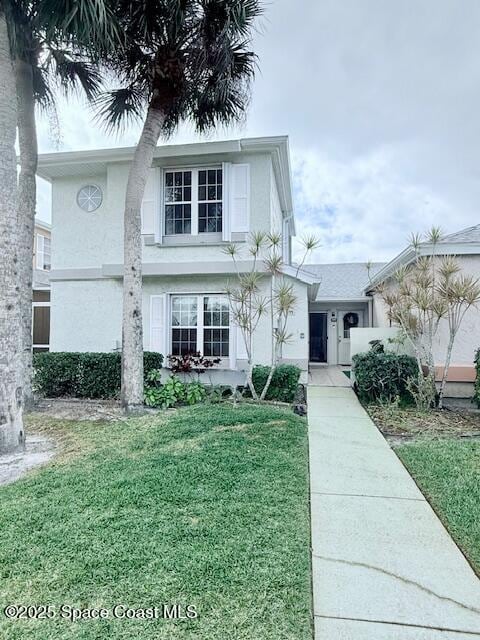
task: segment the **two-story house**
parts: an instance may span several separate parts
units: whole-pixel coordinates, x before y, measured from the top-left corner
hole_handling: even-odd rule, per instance
[[[50,320],[50,284],[49,279],[51,264],[51,225],[36,218],[34,232],[33,277],[32,319],[33,325],[32,332],[33,352],[49,351]]]
[[[283,349],[283,361],[298,364],[306,375],[309,358],[309,297],[315,296],[317,276],[291,267],[291,237],[295,232],[288,140],[285,136],[157,147],[142,206],[143,257],[143,312],[145,349],[176,355],[194,351],[223,359],[216,377],[224,380],[236,378],[246,363],[246,354],[240,330],[234,326],[225,293],[226,284],[235,282],[237,267],[245,272],[252,265],[247,245],[249,232],[281,232],[285,279],[293,284],[298,303],[288,327],[293,337]],[[40,155],[38,174],[52,183],[52,197],[51,350],[56,351],[109,351],[121,348],[123,245],[123,215],[125,191],[133,147]],[[269,318],[264,316],[255,333],[255,362],[269,364],[271,357],[271,328]],[[223,249],[230,242],[237,244],[241,254],[236,266]],[[266,274],[261,284],[266,294],[270,288]]]

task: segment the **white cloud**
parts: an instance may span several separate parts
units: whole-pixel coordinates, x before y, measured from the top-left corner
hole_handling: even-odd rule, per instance
[[[322,246],[314,252],[311,262],[381,261],[390,259],[407,245],[409,233],[416,231],[425,231],[439,220],[453,218],[448,204],[439,198],[427,188],[405,182],[395,171],[393,153],[384,147],[372,153],[347,162],[333,160],[326,155],[313,151],[294,154],[294,183],[299,237],[305,233],[317,233]]]

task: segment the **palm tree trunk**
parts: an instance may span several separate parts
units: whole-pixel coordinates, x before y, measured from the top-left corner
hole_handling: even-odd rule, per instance
[[[23,387],[24,409],[33,406],[32,375],[32,296],[34,233],[36,201],[36,174],[38,157],[32,65],[18,59],[15,62],[15,72],[18,109],[17,113],[20,156],[20,171],[18,184],[17,205],[17,216],[19,235],[19,279],[21,308],[23,351]]]
[[[143,338],[142,315],[142,249],[141,226],[141,206],[149,170],[152,164],[154,151],[159,138],[164,120],[164,111],[150,106],[146,118],[130,169],[127,185],[124,216],[124,265],[123,298],[122,357],[122,390],[121,394],[122,404],[127,412],[138,410],[143,406]]]
[[[438,396],[438,408],[443,410],[443,399],[445,393],[452,353],[456,334],[454,333],[450,333],[449,341],[448,343],[446,357],[444,365],[443,373]]]
[[[18,255],[19,251],[16,215],[16,197],[17,185],[15,147],[14,149],[17,119],[15,93],[15,83],[10,51],[7,27],[4,13],[0,10],[0,280],[1,284],[0,293],[0,453],[7,453],[23,448],[25,440],[23,427],[22,404],[22,366],[20,308],[18,292]]]

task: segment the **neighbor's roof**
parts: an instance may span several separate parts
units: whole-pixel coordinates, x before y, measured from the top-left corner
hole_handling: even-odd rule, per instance
[[[458,242],[463,243],[480,243],[480,224],[473,226],[445,236],[441,239],[441,244]]]
[[[335,264],[322,264],[304,265],[303,270],[315,275],[319,283],[318,292],[316,298],[317,301],[323,301],[360,300],[365,298],[365,289],[368,285],[369,281],[369,273],[365,263],[337,263]],[[385,263],[372,263],[370,271],[370,278],[385,266]]]
[[[480,225],[476,225],[445,236],[444,235],[435,247],[431,243],[425,242],[421,243],[417,249],[409,246],[381,269],[377,273],[372,279],[371,283],[372,287],[384,281],[393,275],[401,266],[410,264],[418,255],[422,255],[426,256],[431,255],[435,251],[435,255],[473,255],[480,254]]]

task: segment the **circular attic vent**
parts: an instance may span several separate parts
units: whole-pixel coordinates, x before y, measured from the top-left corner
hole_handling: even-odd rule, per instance
[[[79,207],[83,210],[87,212],[92,212],[98,209],[102,203],[103,198],[103,194],[101,188],[95,185],[85,185],[78,191],[77,198],[77,203]]]

